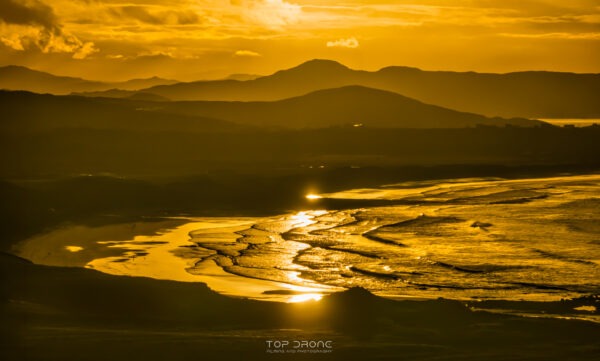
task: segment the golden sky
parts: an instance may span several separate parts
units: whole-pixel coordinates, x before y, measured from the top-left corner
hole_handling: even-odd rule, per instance
[[[314,58],[334,59],[352,68],[374,70],[391,65],[413,66],[429,70],[465,70],[500,72],[523,70],[550,70],[600,73],[600,0],[340,0],[0,0],[0,65],[17,64],[58,74],[105,80],[121,80],[134,77],[158,76],[186,80],[222,77],[232,73],[268,74]]]

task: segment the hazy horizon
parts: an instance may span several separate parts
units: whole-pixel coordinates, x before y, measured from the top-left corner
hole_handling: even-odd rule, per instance
[[[123,1],[37,1],[3,0],[0,6],[0,66],[14,64],[62,75],[115,81],[156,76],[181,80],[214,79],[237,73],[266,74],[291,67],[311,59],[332,59],[355,69],[375,70],[390,65],[416,67],[426,70],[470,71],[503,73],[516,71],[537,70],[600,73],[600,19],[597,2],[589,0],[564,2],[553,0],[516,2],[482,0],[447,2],[430,0],[376,1],[351,0],[341,3],[328,0],[294,0],[178,1],[140,0],[132,3]]]
[[[425,72],[456,73],[467,73],[490,74],[501,75],[517,73],[530,72],[564,73],[573,74],[600,74],[600,70],[592,72],[583,72],[563,70],[531,69],[525,69],[505,71],[478,71],[473,69],[455,70],[441,68],[437,69],[428,69],[417,66],[410,66],[402,64],[389,64],[369,69],[352,67],[339,60],[325,58],[306,58],[306,59],[287,67],[275,69],[269,72],[259,74],[257,73],[242,73],[238,72],[224,73],[221,75],[210,76],[202,78],[195,78],[183,79],[163,77],[157,74],[152,74],[141,77],[127,77],[111,79],[112,78],[96,77],[92,74],[73,75],[69,75],[69,72],[61,72],[65,69],[59,69],[55,72],[43,69],[43,66],[39,67],[34,67],[17,64],[1,64],[0,68],[19,67],[50,74],[59,77],[66,77],[77,78],[89,81],[108,83],[121,83],[133,80],[143,80],[157,78],[181,83],[194,82],[224,80],[237,80],[244,81],[273,75],[279,72],[293,69],[314,61],[329,62],[334,62],[350,70],[374,73],[381,71],[388,68],[397,68],[416,69]]]

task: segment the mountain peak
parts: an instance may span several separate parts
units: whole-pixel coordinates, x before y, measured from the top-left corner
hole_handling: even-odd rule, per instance
[[[323,59],[313,59],[303,63],[292,69],[305,69],[324,70],[328,71],[333,70],[343,69],[344,70],[348,70],[349,68],[342,64],[333,60]]]
[[[305,62],[295,67],[285,70],[280,71],[274,74],[289,73],[303,73],[307,72],[316,73],[323,73],[324,76],[326,73],[345,71],[349,70],[349,68],[337,62],[332,60],[320,59],[314,59]]]
[[[8,74],[41,74],[52,76],[52,75],[46,72],[41,71],[32,69],[24,66],[16,65],[6,65],[8,66],[4,66],[0,67],[0,72]]]
[[[334,67],[348,69],[346,66],[336,61],[327,59],[313,59],[307,61],[303,63],[296,67]]]
[[[24,70],[32,70],[24,66],[16,65],[6,65],[8,66],[4,66],[0,67],[0,69],[4,69],[11,70],[15,69]]]
[[[404,96],[390,91],[358,85],[349,85],[335,88],[323,89],[317,90],[297,98],[308,97],[317,97],[338,98],[343,102],[349,99],[376,99],[376,101],[393,98],[397,101],[400,99],[409,99]]]

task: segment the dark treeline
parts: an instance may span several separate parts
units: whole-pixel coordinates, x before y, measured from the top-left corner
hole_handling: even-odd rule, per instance
[[[7,133],[1,134],[2,178],[12,178],[106,173],[121,175],[146,176],[176,176],[196,174],[222,169],[233,169],[253,172],[274,171],[272,169],[327,166],[383,166],[469,164],[510,165],[545,164],[594,164],[600,159],[600,127],[562,128],[549,126],[533,128],[501,128],[489,127],[454,129],[387,129],[365,128],[333,128],[314,130],[280,131],[254,130],[247,131],[183,133],[179,132],[143,132],[123,130],[60,129],[34,132]]]

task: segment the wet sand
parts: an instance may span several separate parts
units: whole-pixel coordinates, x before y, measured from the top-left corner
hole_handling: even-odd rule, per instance
[[[475,303],[487,301],[557,301],[561,299],[585,299],[600,292],[600,253],[596,243],[598,234],[597,195],[600,190],[600,175],[581,175],[511,180],[478,178],[396,183],[375,188],[325,193],[312,198],[311,205],[316,208],[328,201],[342,199],[394,201],[390,206],[368,206],[338,210],[309,210],[269,217],[208,217],[165,220],[161,222],[124,224],[95,227],[71,226],[30,238],[17,245],[15,253],[38,264],[85,267],[116,275],[139,276],[187,282],[201,282],[220,294],[264,300],[292,302],[319,297],[359,285],[380,296],[397,299],[433,299],[441,297]],[[543,308],[536,313],[529,309],[530,316],[582,318],[599,321],[597,312],[583,309],[564,314],[548,314]],[[582,302],[578,306],[595,307]]]
[[[84,267],[115,275],[201,283],[207,284],[211,289],[224,295],[256,299],[267,301],[296,302],[311,299],[320,299],[324,294],[343,290],[344,288],[321,285],[297,277],[299,272],[292,270],[284,271],[280,281],[254,277],[247,277],[226,271],[222,266],[223,259],[219,252],[232,247],[242,235],[238,233],[257,223],[286,217],[240,217],[217,217],[213,218],[186,218],[165,220],[156,222],[110,225],[95,227],[77,226],[65,227],[25,240],[14,247],[15,254],[41,265],[68,267]],[[309,217],[292,217],[284,222],[290,227],[307,225],[312,222]],[[211,241],[203,245],[207,248],[196,247],[194,240],[208,237]]]

